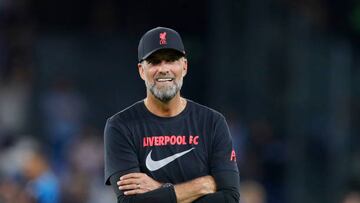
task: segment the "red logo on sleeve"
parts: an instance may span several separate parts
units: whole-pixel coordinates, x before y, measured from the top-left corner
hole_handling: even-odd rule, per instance
[[[231,154],[230,161],[235,161],[236,163],[236,155],[235,150],[232,150]]]
[[[163,32],[159,34],[160,41],[160,45],[164,45],[168,43],[167,42],[166,39],[167,41],[166,37],[167,33],[165,32]]]

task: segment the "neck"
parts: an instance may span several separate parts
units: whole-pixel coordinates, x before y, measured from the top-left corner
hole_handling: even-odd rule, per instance
[[[185,109],[187,101],[179,95],[181,93],[177,93],[174,98],[167,102],[163,102],[154,97],[151,93],[148,93],[148,94],[144,101],[146,108],[152,113],[158,116],[163,117],[171,117],[175,116],[179,114]]]

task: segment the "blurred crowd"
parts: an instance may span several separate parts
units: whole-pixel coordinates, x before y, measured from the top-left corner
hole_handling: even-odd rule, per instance
[[[103,185],[103,151],[102,130],[85,124],[84,119],[88,110],[85,100],[71,86],[66,80],[58,80],[41,95],[40,110],[42,119],[42,126],[43,136],[38,136],[26,133],[36,130],[31,124],[36,124],[31,113],[32,101],[32,85],[30,77],[31,68],[15,66],[8,69],[8,74],[2,74],[0,89],[0,196],[0,203],[58,203],[62,202],[83,203],[113,202],[114,198],[113,191]]]

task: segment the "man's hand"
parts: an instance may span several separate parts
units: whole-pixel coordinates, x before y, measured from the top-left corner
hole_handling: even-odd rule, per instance
[[[160,188],[162,184],[154,180],[144,173],[130,173],[120,177],[120,181],[117,182],[117,183],[119,190],[124,191],[125,196],[126,195],[132,195],[145,193]]]

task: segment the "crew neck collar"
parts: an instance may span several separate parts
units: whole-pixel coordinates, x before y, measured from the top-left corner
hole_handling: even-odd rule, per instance
[[[158,121],[172,121],[180,119],[185,115],[188,113],[190,106],[190,101],[188,99],[184,99],[186,100],[186,105],[184,109],[178,114],[174,116],[166,117],[155,115],[154,113],[150,112],[148,108],[147,108],[145,104],[145,100],[143,100],[141,101],[141,105],[142,109],[146,112],[146,115],[152,119],[154,119]]]

